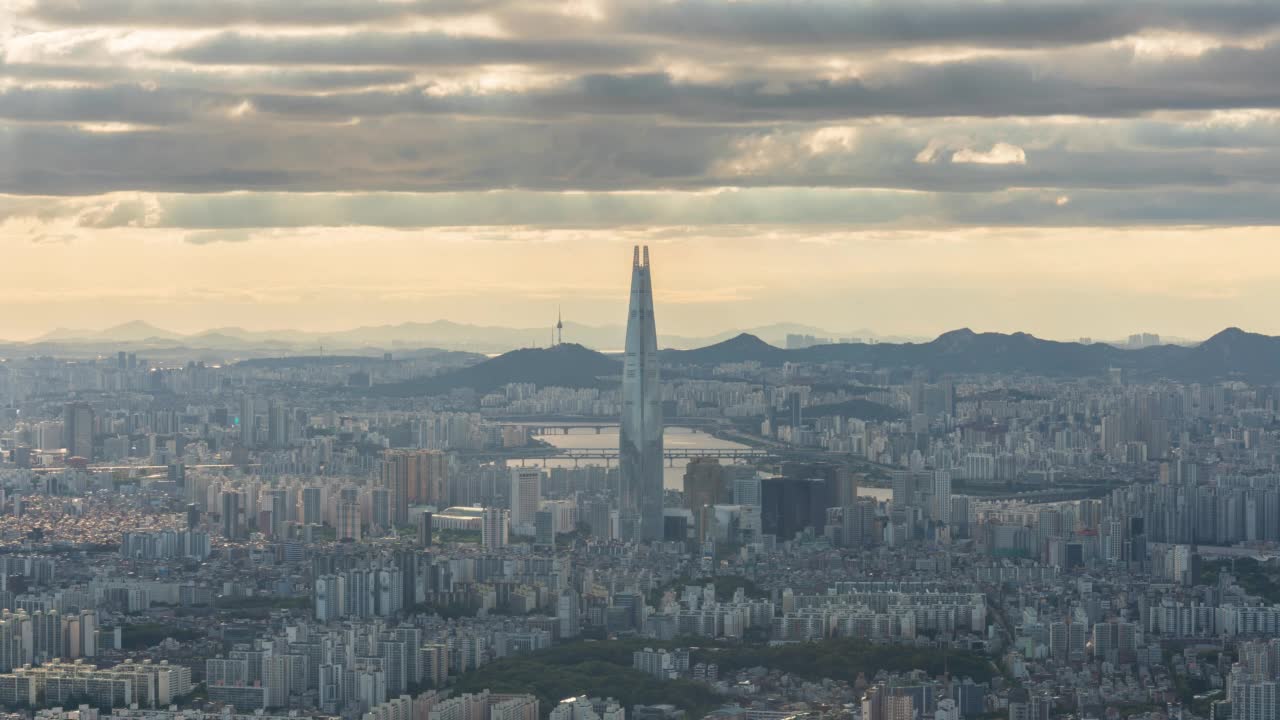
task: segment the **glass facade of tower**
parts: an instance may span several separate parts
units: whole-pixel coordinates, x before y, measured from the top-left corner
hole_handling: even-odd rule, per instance
[[[658,353],[652,297],[651,270],[647,248],[635,247],[634,254],[622,384],[623,405],[620,423],[620,456],[619,531],[624,540],[661,541],[663,533],[663,427]]]

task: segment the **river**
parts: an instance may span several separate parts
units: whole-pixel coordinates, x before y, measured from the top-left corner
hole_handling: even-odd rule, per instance
[[[697,432],[685,427],[666,427],[663,436],[664,447],[668,449],[709,450],[735,450],[748,449],[747,445],[719,438],[704,432]],[[597,432],[593,429],[571,430],[569,434],[553,434],[536,436],[554,447],[596,449],[600,448],[617,449],[619,442],[617,427],[606,427]],[[688,461],[677,460],[674,464],[664,467],[664,484],[667,489],[681,490],[683,486],[683,477]],[[859,495],[887,501],[892,495],[891,489],[859,486]],[[574,461],[551,458],[546,462],[549,467],[573,467]]]

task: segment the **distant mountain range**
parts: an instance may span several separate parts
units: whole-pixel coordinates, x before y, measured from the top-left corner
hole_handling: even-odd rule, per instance
[[[691,350],[663,350],[660,358],[670,373],[680,368],[755,361],[766,367],[778,367],[787,362],[845,362],[877,368],[920,367],[941,373],[1022,373],[1051,376],[1102,376],[1113,368],[1122,368],[1140,377],[1209,382],[1228,378],[1267,382],[1280,380],[1280,338],[1228,328],[1195,347],[1167,345],[1131,351],[1100,343],[1086,344],[1043,340],[1027,334],[976,333],[968,329],[954,330],[926,343],[832,344],[792,350],[777,348],[750,334],[741,334],[713,345]],[[466,386],[483,393],[510,383],[526,382],[544,386],[586,387],[615,386],[621,367],[618,358],[573,343],[546,349],[521,349],[467,367],[420,380],[377,386],[373,392],[386,397],[442,394]],[[858,414],[872,416],[882,407],[859,399]]]
[[[520,348],[549,346],[553,340],[551,327],[527,328],[475,325],[439,320],[425,323],[413,322],[379,326],[366,326],[335,332],[314,332],[291,330],[254,331],[236,327],[220,327],[193,334],[176,333],[141,321],[132,321],[101,330],[58,328],[28,342],[0,343],[1,346],[65,347],[94,350],[184,348],[238,352],[263,351],[316,353],[355,350],[392,350],[434,348],[490,353]],[[805,335],[820,338],[861,338],[887,341],[912,339],[880,336],[869,330],[835,333],[808,325],[793,323],[777,323],[744,330],[734,330],[703,337],[672,335],[662,335],[660,346],[680,349],[697,348],[728,339],[744,331],[778,345],[784,345],[787,335]],[[625,328],[621,325],[595,326],[566,322],[562,334],[566,341],[606,351],[621,349]]]
[[[833,343],[790,350],[778,346],[788,334],[834,337],[839,335],[800,324],[782,323],[756,329],[764,333],[724,333],[707,339],[663,336],[662,361],[668,366],[701,366],[748,361],[776,367],[788,362],[839,361],[877,367],[921,367],[940,372],[1018,372],[1066,376],[1101,375],[1111,368],[1124,368],[1140,376],[1206,381],[1231,378],[1267,381],[1280,380],[1280,338],[1229,328],[1196,345],[1162,345],[1130,351],[1110,344],[1049,341],[1023,333],[978,333],[965,329],[948,332],[928,342]],[[136,320],[100,331],[59,329],[28,343],[0,343],[0,357],[18,355],[91,356],[123,350],[145,353],[147,357],[220,360],[309,355],[377,356],[392,351],[397,358],[440,355],[442,350],[489,354],[551,343],[550,329],[521,329],[460,324],[447,321],[363,327],[331,334],[287,330],[266,332],[224,327],[186,336]],[[475,354],[475,365],[423,381],[419,389],[401,388],[408,392],[472,383],[485,390],[510,382],[573,385],[595,384],[601,376],[617,375],[616,360],[592,349],[617,352],[622,346],[622,327],[566,324],[564,336],[575,340],[541,354],[526,349],[484,361]],[[868,338],[872,334],[864,330],[847,336]],[[470,362],[473,358],[457,355],[455,364]],[[543,357],[555,359],[543,366]]]
[[[820,362],[839,361],[879,367],[921,367],[940,372],[971,373],[999,372],[1078,376],[1103,374],[1113,367],[1129,370],[1142,376],[1200,380],[1239,378],[1261,381],[1280,380],[1280,338],[1229,328],[1194,346],[1164,345],[1129,351],[1104,343],[1085,344],[1044,340],[1025,333],[976,333],[968,329],[954,330],[926,343],[834,344],[791,350],[776,348],[753,336],[744,334],[717,344],[693,350],[663,352],[664,365],[710,365],[753,360],[767,366],[778,366],[785,362]]]

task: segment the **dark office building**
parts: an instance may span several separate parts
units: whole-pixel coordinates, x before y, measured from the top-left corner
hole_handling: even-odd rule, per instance
[[[418,545],[421,547],[429,547],[432,545],[433,525],[433,513],[428,511],[424,511],[419,514],[417,522],[417,527]]]
[[[1083,544],[1078,542],[1071,542],[1066,544],[1066,551],[1065,564],[1067,568],[1083,567],[1084,563],[1084,551]]]
[[[65,404],[63,421],[64,425],[63,436],[68,458],[73,457],[80,457],[91,461],[93,457],[94,419],[94,411],[87,403],[79,402]]]
[[[954,684],[952,688],[953,698],[962,717],[970,717],[987,713],[986,704],[987,685],[967,681]]]
[[[413,607],[417,601],[416,593],[417,581],[417,553],[410,550],[398,550],[393,555],[393,559],[401,574],[401,607],[406,608]]]
[[[789,541],[806,528],[812,528],[815,534],[821,536],[825,531],[827,508],[832,506],[830,486],[826,480],[818,478],[773,477],[762,480],[761,485],[762,506],[761,515],[763,533],[773,535],[780,541]]]
[[[535,545],[546,548],[553,548],[555,544],[554,519],[553,513],[548,510],[541,510],[535,513]]]
[[[795,479],[821,479],[827,481],[828,507],[847,507],[857,503],[857,491],[856,478],[846,465],[836,463],[789,461],[782,464],[782,476]]]
[[[674,542],[685,542],[688,538],[688,523],[686,518],[681,515],[664,515],[664,540]]]

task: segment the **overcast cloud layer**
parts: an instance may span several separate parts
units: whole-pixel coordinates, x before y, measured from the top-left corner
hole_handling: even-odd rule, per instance
[[[310,228],[509,228],[513,238],[534,228],[542,239],[583,243],[610,227],[632,233],[685,227],[687,238],[731,227],[744,237],[877,231],[954,233],[974,228],[1107,232],[1155,228],[1197,228],[1208,253],[1220,228],[1280,226],[1280,3],[1269,0],[801,0],[402,0],[367,2],[343,0],[22,0],[0,4],[0,239],[55,252],[126,229],[202,254],[225,244],[258,246]],[[766,303],[764,290],[727,296]]]

